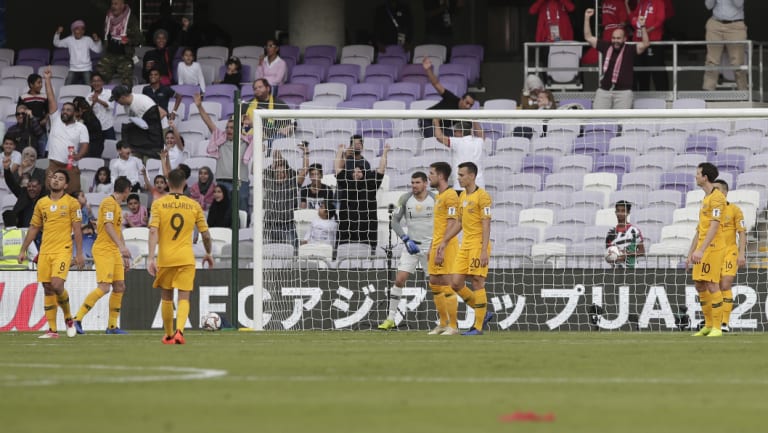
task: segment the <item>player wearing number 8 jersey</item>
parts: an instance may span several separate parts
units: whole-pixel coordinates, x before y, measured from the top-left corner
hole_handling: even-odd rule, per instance
[[[699,164],[695,178],[698,185],[704,190],[705,196],[700,210],[696,236],[694,238],[686,262],[686,268],[693,262],[693,278],[705,319],[705,326],[694,336],[704,336],[717,337],[722,335],[719,325],[722,321],[723,305],[723,298],[719,286],[723,261],[725,254],[725,241],[721,224],[726,205],[725,196],[713,185],[719,174],[718,169],[712,164],[707,162]]]
[[[721,272],[720,288],[723,299],[723,314],[721,326],[722,332],[730,332],[729,321],[734,302],[732,288],[738,268],[746,266],[746,226],[742,210],[735,204],[726,201],[726,205],[721,222],[726,250]],[[713,185],[727,197],[729,188],[727,182],[718,178]],[[717,322],[712,325],[717,326]]]
[[[148,271],[155,278],[153,287],[162,289],[161,296],[161,313],[164,325],[165,335],[161,341],[165,344],[185,344],[183,330],[189,314],[189,300],[193,285],[195,273],[195,260],[193,250],[193,233],[195,226],[201,234],[206,253],[202,263],[208,263],[209,267],[213,267],[213,259],[211,255],[211,239],[202,209],[197,202],[183,195],[186,180],[184,172],[178,168],[169,172],[168,181],[171,193],[153,202],[150,220]],[[173,288],[178,289],[178,301],[175,334],[173,326]],[[158,259],[155,260],[155,246],[159,246]]]
[[[473,328],[461,335],[481,335],[485,326],[493,314],[487,311],[487,297],[485,287],[485,281],[488,270],[490,245],[491,198],[487,192],[476,185],[477,166],[472,162],[464,162],[459,165],[458,179],[460,184],[464,189],[459,197],[458,224],[446,233],[440,248],[444,249],[447,242],[463,230],[463,238],[454,263],[454,273],[451,283],[452,289],[457,293],[475,310],[475,322]],[[471,280],[472,290],[465,286],[466,279]]]

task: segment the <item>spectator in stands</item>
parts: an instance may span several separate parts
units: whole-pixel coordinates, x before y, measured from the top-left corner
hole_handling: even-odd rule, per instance
[[[130,144],[132,151],[146,158],[155,158],[163,147],[162,119],[166,114],[165,110],[159,107],[152,98],[143,94],[133,94],[128,87],[120,85],[113,88],[110,100],[114,101],[123,106],[131,121],[122,125],[121,139]],[[113,173],[117,177],[118,173]]]
[[[106,49],[98,64],[97,69],[106,82],[110,82],[115,74],[119,76],[121,83],[126,86],[131,86],[133,82],[133,58],[135,51],[135,47],[141,44],[143,38],[139,26],[139,18],[123,0],[111,0],[111,6],[106,16],[105,23],[105,29]]]
[[[432,44],[439,44],[449,46],[453,44],[453,31],[455,24],[455,16],[458,8],[464,7],[464,0],[424,0],[423,4],[425,16],[425,30],[426,42]]]
[[[7,210],[2,213],[3,224],[3,228],[0,232],[0,255],[7,258],[0,260],[0,270],[21,270],[30,269],[29,259],[25,260],[20,264],[17,259],[26,233],[18,225],[17,215],[11,210]],[[35,258],[38,253],[35,243],[31,243],[26,254],[26,258]]]
[[[545,89],[544,83],[542,81],[537,75],[531,74],[526,77],[525,83],[522,91],[520,100],[521,102],[521,109],[538,109],[538,93]]]
[[[165,133],[165,146],[164,150],[167,152],[170,169],[174,169],[186,159],[183,153],[185,146],[184,138],[180,134],[177,126],[177,122],[173,120],[169,120],[169,128]]]
[[[46,174],[47,179],[51,177],[56,170],[64,170],[68,172],[70,178],[66,192],[71,193],[80,190],[80,171],[76,163],[88,154],[89,142],[88,130],[83,124],[76,121],[74,104],[68,102],[63,104],[61,111],[58,108],[55,95],[51,80],[51,68],[47,66],[44,72],[46,92],[48,96],[48,112],[50,112],[50,134],[48,142],[49,157],[49,163]]]
[[[81,231],[89,230],[91,235],[93,235],[95,227],[95,221],[94,217],[91,213],[88,201],[85,192],[81,191],[77,191],[70,195],[77,200],[80,205],[82,217],[81,222]]]
[[[265,78],[271,86],[273,94],[277,94],[277,87],[285,82],[287,78],[287,65],[285,61],[279,57],[279,47],[277,42],[273,39],[268,39],[264,48],[265,54],[259,55],[259,62],[256,71],[256,78]]]
[[[195,59],[195,53],[192,48],[187,47],[183,49],[182,60],[177,67],[177,79],[179,85],[195,85],[199,86],[201,93],[205,93],[206,85],[201,66]]]
[[[48,137],[45,131],[47,131],[49,119],[49,106],[47,96],[42,93],[43,83],[43,78],[39,75],[35,73],[29,75],[27,80],[29,88],[27,92],[19,97],[18,104],[24,104],[31,112],[43,130],[43,134],[38,139],[37,148],[39,155],[44,156],[47,152],[47,141]]]
[[[218,83],[227,84],[231,84],[236,86],[239,88],[242,81],[242,64],[239,58],[235,56],[231,56],[225,63],[225,75],[223,79]]]
[[[625,44],[627,39],[624,29],[616,29],[613,34],[612,42],[599,41],[592,34],[589,24],[590,19],[594,14],[594,8],[585,10],[584,31],[584,38],[592,47],[596,47],[603,55],[604,60],[601,66],[603,75],[596,93],[593,108],[598,109],[631,109],[633,100],[633,77],[635,57],[645,51],[649,45],[648,32],[642,31],[643,41],[633,46]],[[645,17],[640,17],[637,24],[641,30],[645,30]]]
[[[643,237],[639,229],[628,222],[628,218],[631,211],[631,203],[625,200],[621,200],[615,203],[615,212],[618,223],[615,228],[610,229],[606,237],[605,244],[606,248],[614,246],[618,248],[620,253],[617,259],[609,262],[615,267],[628,268],[635,268],[637,257],[645,255],[645,250],[643,242]]]
[[[45,170],[36,166],[37,154],[35,148],[30,146],[23,149],[21,153],[21,160],[20,164],[15,171],[11,171],[16,182],[22,187],[26,187],[26,182],[31,178],[37,179],[41,184],[45,184],[46,175]]]
[[[152,99],[164,112],[168,119],[174,119],[177,111],[182,99],[182,95],[177,94],[170,86],[161,84],[161,74],[159,70],[155,69],[149,71],[149,84],[142,88],[142,94]],[[169,107],[170,99],[175,96],[175,104],[172,110],[169,111]]]
[[[16,146],[15,142],[11,137],[6,135],[3,140],[2,145],[2,158],[3,168],[7,165],[9,170],[16,173],[21,165],[22,156],[20,152],[16,150]]]
[[[144,165],[140,159],[132,155],[132,150],[129,144],[125,140],[121,140],[117,144],[118,157],[111,160],[109,164],[110,171],[115,178],[122,176],[126,177],[130,182],[132,186],[131,191],[136,192],[141,191],[141,172],[145,169]]]
[[[335,166],[339,199],[339,228],[337,245],[344,243],[364,243],[370,245],[373,254],[377,245],[377,237],[378,223],[376,193],[381,184],[386,170],[387,155],[391,147],[386,143],[377,170],[366,170],[357,165],[351,170],[346,170],[344,155],[346,151],[345,145],[340,145],[335,160]]]
[[[264,236],[265,242],[284,243],[292,244],[296,249],[298,245],[294,216],[294,211],[297,207],[297,193],[303,184],[309,167],[309,150],[303,145],[303,166],[298,172],[290,167],[279,150],[274,150],[272,164],[264,170],[263,180],[264,196]]]
[[[153,39],[156,48],[145,53],[143,60],[143,77],[147,82],[149,78],[149,72],[152,70],[158,70],[160,74],[160,84],[164,86],[170,86],[174,81],[174,73],[172,66],[175,54],[175,48],[173,49],[168,46],[168,35],[167,31],[163,29],[159,29],[154,32]]]
[[[112,93],[110,89],[104,88],[104,81],[102,75],[97,72],[91,74],[91,78],[90,83],[92,91],[88,94],[87,99],[91,103],[93,112],[100,122],[102,129],[102,137],[106,140],[115,140],[116,136],[114,128],[114,102],[110,100]]]
[[[59,26],[53,38],[54,47],[67,48],[69,53],[69,71],[65,81],[65,85],[76,84],[89,85],[92,65],[90,51],[100,53],[102,49],[100,37],[94,32],[91,38],[83,37],[85,32],[85,23],[81,20],[76,20],[71,25],[71,29],[72,35],[60,40],[61,34],[64,30],[63,26]]]
[[[321,204],[325,204],[326,209],[333,209],[331,203],[333,199],[333,190],[329,187],[321,182],[323,177],[323,169],[321,164],[316,163],[309,166],[309,175],[310,183],[306,186],[302,187],[300,193],[300,203],[299,207],[303,209],[318,209]]]
[[[186,46],[178,43],[178,36],[183,26],[173,17],[173,9],[170,0],[160,0],[158,10],[159,14],[149,27],[147,30],[147,39],[151,36],[155,35],[157,31],[162,30],[167,32],[167,44],[170,46]],[[147,40],[146,43],[148,45],[152,44],[155,40]]]
[[[537,29],[535,39],[536,42],[548,42],[569,41],[574,40],[574,35],[572,26],[569,15],[576,8],[571,0],[536,0],[529,10],[530,15],[538,15]]]
[[[374,19],[374,41],[380,52],[384,52],[387,45],[400,45],[413,44],[413,23],[411,11],[407,4],[401,1],[395,0],[388,0],[376,8]]]
[[[21,151],[27,147],[32,147],[39,151],[38,144],[45,133],[43,128],[38,120],[33,114],[26,104],[18,104],[15,113],[15,118],[17,123],[8,128],[6,135],[14,140],[17,151]]]
[[[92,110],[90,105],[84,97],[78,96],[73,99],[73,103],[75,107],[75,115],[76,119],[84,124],[88,130],[89,142],[87,157],[101,158],[104,148],[104,139],[102,126],[95,114]]]
[[[162,173],[155,176],[152,183],[150,182],[146,168],[142,169],[141,173],[143,177],[144,185],[144,190],[149,192],[151,200],[149,206],[151,209],[151,204],[169,193],[169,186],[167,181],[167,177],[171,170],[168,161],[168,152],[164,150],[160,153],[160,157]],[[180,164],[178,168],[187,167],[183,164]],[[185,184],[185,196],[188,188]],[[184,171],[187,179],[188,179],[187,171]]]
[[[133,193],[127,197],[127,204],[128,210],[123,212],[123,221],[124,227],[148,227],[148,211],[146,207],[141,204],[139,194]]]
[[[359,166],[362,170],[370,170],[372,165],[363,157],[364,141],[363,135],[355,134],[350,139],[349,147],[345,149],[344,158],[345,163],[344,164],[345,170],[350,171]]]
[[[217,184],[231,192],[235,182],[233,162],[234,148],[234,120],[228,120],[224,131],[220,130],[212,120],[202,105],[202,100],[199,94],[195,94],[193,98],[203,120],[211,134],[207,148],[208,156],[218,159],[215,170]],[[250,194],[250,188],[246,152],[251,146],[252,135],[241,135],[241,141],[239,145],[239,166],[237,176],[239,187],[238,192],[239,198],[238,208],[247,212],[249,211],[248,202]]]
[[[455,95],[444,87],[439,81],[432,69],[432,61],[426,56],[422,63],[431,84],[442,98],[437,104],[428,109],[433,110],[470,109],[475,104],[476,100],[472,93],[466,93],[460,98]],[[433,119],[422,119],[421,124],[424,138],[435,136],[433,125]],[[451,126],[447,126],[440,121],[445,135]],[[482,130],[476,121],[473,127],[482,134]]]
[[[211,169],[207,166],[203,166],[198,171],[198,181],[190,187],[190,197],[198,202],[204,211],[207,211],[211,205],[213,201],[214,188],[216,185],[215,177]]]
[[[182,46],[189,47],[195,50],[200,46],[199,39],[200,41],[200,36],[195,25],[194,25],[190,16],[185,16],[181,18],[181,29],[176,40],[176,46]]]
[[[317,208],[318,218],[311,221],[310,227],[301,243],[302,245],[312,243],[327,244],[334,248],[336,240],[336,235],[338,228],[338,222],[330,218],[329,203],[330,202],[320,201]]]
[[[601,40],[608,41],[612,41],[613,31],[617,29],[627,30],[629,22],[630,9],[627,0],[602,0],[601,11],[601,23],[602,27]]]
[[[557,104],[554,98],[553,93],[549,90],[544,90],[537,93],[537,106],[539,110],[551,110],[557,108]]]
[[[17,201],[13,208],[13,212],[18,218],[18,227],[29,227],[35,205],[40,198],[47,194],[43,181],[36,177],[30,177],[26,186],[22,186],[10,169],[10,163],[3,161],[3,173],[6,184],[12,193],[17,197]]]
[[[631,13],[630,22],[634,30],[634,40],[639,45],[647,37],[649,41],[661,41],[663,37],[663,30],[665,19],[665,0],[639,0],[636,9]],[[656,91],[665,91],[669,89],[667,71],[660,70],[651,72],[636,72],[635,90],[646,91],[651,90],[651,79]],[[650,67],[664,67],[665,46],[658,45],[647,49],[643,52],[639,52],[635,62],[635,66]],[[642,25],[639,18],[643,18]]]
[[[289,110],[289,106],[283,101],[273,95],[269,82],[264,78],[255,79],[253,86],[254,94],[254,98],[247,106],[246,114],[249,119],[254,119],[254,110],[259,109],[272,109]],[[273,140],[279,138],[284,138],[293,135],[293,121],[289,119],[274,119],[270,118],[263,120],[263,134],[264,138],[267,142],[266,155],[268,158],[271,154],[271,149]]]
[[[90,192],[93,192],[109,194],[113,191],[113,187],[111,177],[111,172],[109,167],[100,167],[94,175],[94,179],[91,186]]]
[[[483,138],[473,133],[473,124],[468,121],[455,121],[452,128],[453,132],[451,137],[443,135],[443,129],[438,127],[438,119],[435,119],[435,138],[447,147],[451,149],[453,173],[458,173],[459,164],[466,162],[473,162],[477,167],[477,172],[475,178],[476,185],[482,188],[485,187],[483,174],[482,151],[485,142]],[[462,189],[456,175],[454,185],[454,189],[458,191]]]
[[[712,42],[717,41],[747,40],[747,28],[744,22],[744,0],[705,0],[705,6],[712,11],[712,15],[706,23],[706,40]],[[718,44],[707,44],[706,67],[716,67],[720,65],[723,49],[727,51],[730,66],[743,66],[745,57],[745,46],[737,44],[724,45]],[[714,70],[704,72],[703,90],[715,90],[719,72]],[[734,71],[738,90],[748,90],[748,83],[746,71]]]
[[[218,184],[212,187],[213,195],[213,200],[208,210],[207,219],[207,223],[209,227],[219,227],[232,228],[232,222],[231,205],[229,191]]]

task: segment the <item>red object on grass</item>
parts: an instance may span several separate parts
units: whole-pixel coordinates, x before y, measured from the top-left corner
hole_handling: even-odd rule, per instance
[[[553,413],[539,414],[529,411],[519,411],[504,415],[502,415],[499,419],[500,422],[551,422],[555,421],[555,416]]]

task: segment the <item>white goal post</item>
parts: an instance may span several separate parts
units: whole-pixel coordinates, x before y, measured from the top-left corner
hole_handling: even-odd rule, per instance
[[[731,186],[733,201],[743,208],[748,231],[748,265],[736,274],[732,327],[747,330],[765,330],[767,293],[763,214],[768,194],[768,109],[571,110],[255,110],[253,143],[266,142],[262,133],[265,119],[293,119],[295,136],[268,140],[295,171],[302,167],[302,158],[294,145],[302,140],[309,141],[309,163],[322,163],[327,180],[333,180],[333,154],[362,128],[371,169],[376,170],[385,144],[392,148],[376,198],[378,228],[370,255],[342,256],[336,244],[329,250],[294,246],[293,254],[279,253],[275,243],[264,241],[264,173],[274,159],[254,156],[252,163],[253,315],[240,321],[256,330],[371,329],[386,316],[386,293],[391,286],[402,249],[397,236],[389,233],[387,206],[401,193],[408,192],[411,175],[437,161],[451,162],[451,149],[419,136],[418,119],[464,120],[479,123],[485,132],[483,160],[479,161],[493,205],[491,239],[493,243],[487,288],[490,311],[496,312],[495,330],[679,329],[697,324],[701,315],[690,274],[679,266],[694,234],[702,190],[690,182],[697,163],[708,161],[722,165],[721,174]],[[615,223],[614,202],[620,199],[633,203],[629,219],[644,234],[645,254],[631,270],[612,265],[605,261],[605,242],[600,240]],[[396,321],[401,329],[431,329],[436,314],[424,273],[420,270],[409,279]],[[308,220],[294,221],[300,241],[307,230]],[[471,323],[470,308],[459,324]],[[394,245],[394,254],[387,258],[387,248]]]

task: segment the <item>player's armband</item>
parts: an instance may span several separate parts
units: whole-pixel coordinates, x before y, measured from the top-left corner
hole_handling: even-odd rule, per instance
[[[491,208],[489,207],[485,207],[484,206],[483,211],[484,216],[490,216],[491,214]]]
[[[456,208],[454,207],[449,207],[447,212],[448,216],[455,216],[456,214]]]

